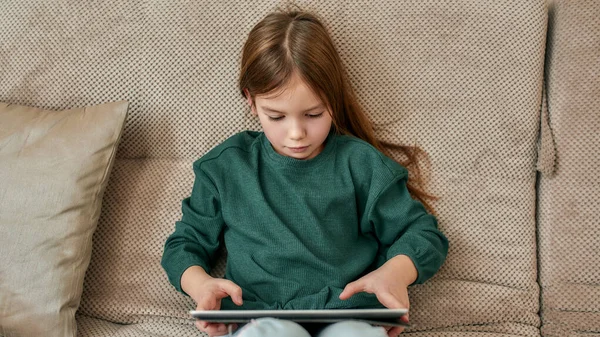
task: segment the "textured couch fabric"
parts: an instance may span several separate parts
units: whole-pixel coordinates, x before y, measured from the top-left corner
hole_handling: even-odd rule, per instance
[[[379,138],[399,144],[417,144],[430,154],[430,190],[441,198],[436,204],[439,225],[450,241],[449,256],[439,273],[426,283],[409,288],[412,326],[407,332],[416,336],[565,336],[600,332],[599,259],[599,183],[600,115],[597,103],[599,95],[599,7],[595,1],[580,2],[531,0],[477,1],[298,1],[299,6],[319,12],[330,30],[361,103],[374,122]],[[196,307],[191,299],[174,291],[160,265],[163,244],[181,214],[181,200],[190,194],[193,181],[192,162],[231,134],[246,129],[260,130],[237,87],[241,48],[249,31],[263,16],[284,2],[270,1],[171,1],[55,2],[49,1],[0,2],[0,101],[49,108],[63,108],[119,100],[129,101],[128,117],[104,199],[77,318],[78,336],[201,336],[186,313]],[[213,273],[222,276],[226,262],[223,256]]]
[[[547,336],[589,336],[591,331],[600,336],[600,207],[600,109],[598,104],[600,90],[600,1],[586,1],[576,4],[564,1],[550,3],[546,67],[546,85],[548,96],[548,111],[550,126],[554,135],[557,159],[556,174],[541,177],[538,190],[539,196],[539,258],[543,324],[541,332]]]

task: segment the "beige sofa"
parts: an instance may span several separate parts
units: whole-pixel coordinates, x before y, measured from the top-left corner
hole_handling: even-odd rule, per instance
[[[441,198],[436,203],[440,227],[450,240],[449,256],[438,274],[426,283],[410,288],[412,326],[406,333],[417,336],[600,336],[600,25],[600,1],[487,0],[473,1],[359,1],[299,1],[301,7],[316,10],[326,21],[360,99],[382,139],[403,144],[418,144],[430,154],[431,162],[427,169],[431,191]],[[275,1],[94,1],[58,2],[33,0],[0,2],[0,102],[57,111],[118,101],[127,101],[127,117],[121,134],[111,142],[118,150],[103,163],[105,175],[97,190],[102,204],[97,225],[92,216],[93,242],[87,241],[79,256],[85,279],[75,279],[70,302],[59,305],[62,325],[40,324],[24,303],[20,311],[27,319],[14,323],[15,302],[0,302],[0,336],[42,335],[77,336],[200,336],[187,312],[195,307],[193,301],[173,289],[160,265],[163,244],[181,215],[181,200],[190,193],[193,181],[192,162],[233,133],[246,129],[259,129],[236,85],[241,47],[248,32],[259,19],[282,3]],[[38,283],[24,282],[15,290],[6,282],[15,272],[5,268],[21,258],[7,242],[27,241],[26,237],[13,238],[11,224],[0,215],[1,255],[14,257],[0,266],[0,299],[40,291]],[[0,206],[11,198],[0,188]],[[223,258],[213,273],[222,275],[225,263]],[[56,288],[46,287],[40,292],[53,297]],[[0,132],[0,160],[4,144]],[[0,180],[1,187],[13,182]]]

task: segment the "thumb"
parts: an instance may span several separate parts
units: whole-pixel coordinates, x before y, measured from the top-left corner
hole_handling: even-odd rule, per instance
[[[359,280],[350,283],[346,285],[346,286],[342,292],[339,297],[342,300],[346,300],[348,299],[355,294],[361,292],[365,290],[364,287],[363,283],[360,278]]]
[[[234,302],[235,304],[239,306],[243,304],[242,291],[241,287],[229,280],[222,280],[224,281],[220,283],[220,290],[224,292],[230,296]]]

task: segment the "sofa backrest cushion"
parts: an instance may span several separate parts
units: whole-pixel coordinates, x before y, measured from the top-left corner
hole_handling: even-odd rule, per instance
[[[556,171],[554,175],[541,175],[539,187],[539,237],[540,279],[542,295],[542,333],[547,336],[567,336],[600,332],[600,240],[600,107],[598,103],[600,94],[600,1],[549,1],[549,19],[546,76],[549,124],[553,135],[556,149]]]

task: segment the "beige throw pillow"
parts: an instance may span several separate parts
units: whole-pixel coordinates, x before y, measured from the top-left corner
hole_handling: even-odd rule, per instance
[[[56,111],[0,103],[0,336],[76,336],[75,313],[79,305],[85,273],[91,256],[92,238],[100,213],[102,198],[126,117],[128,102],[121,101],[94,106]]]

